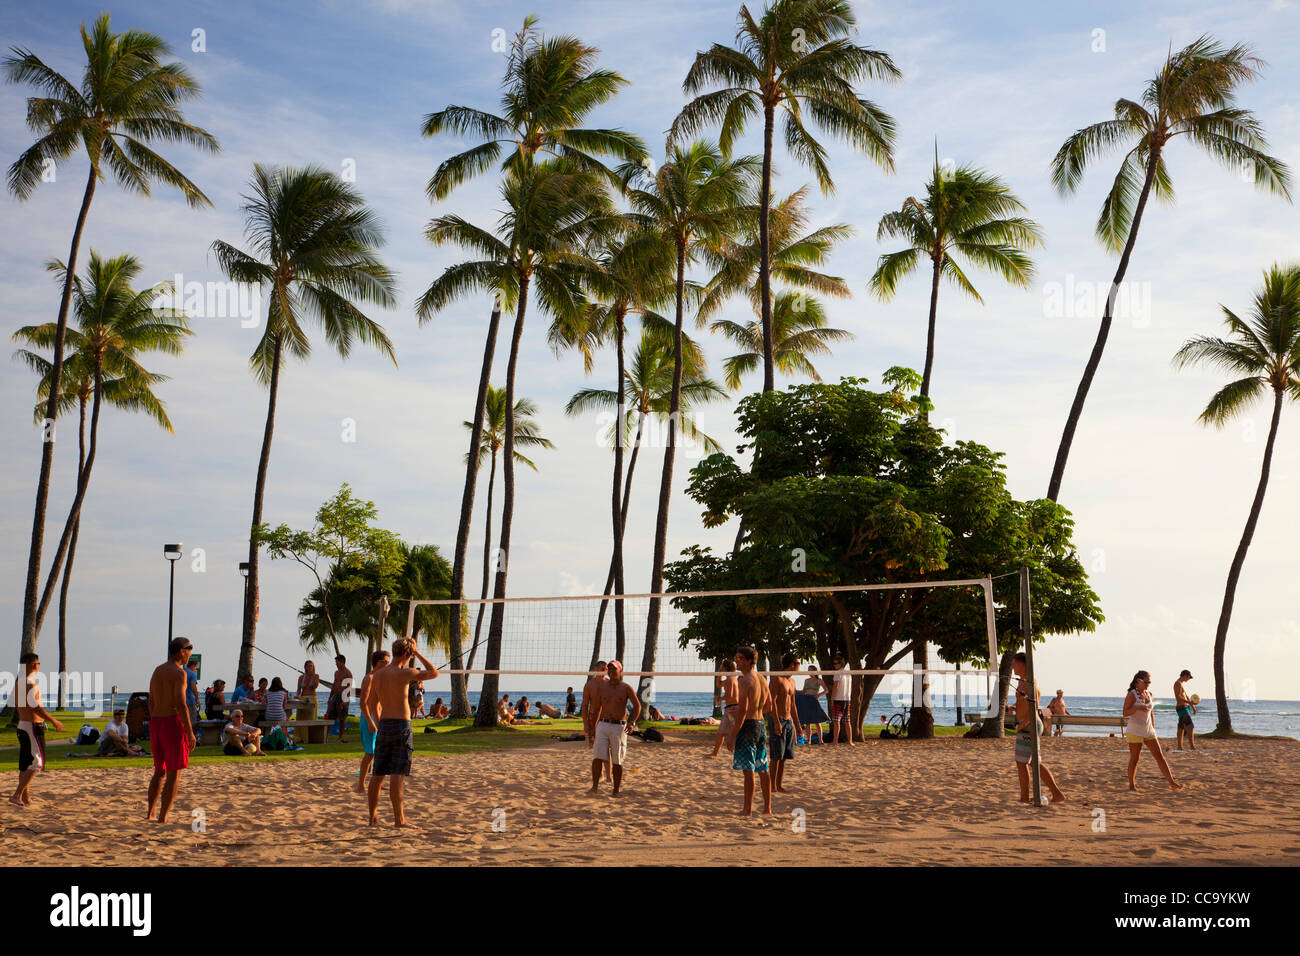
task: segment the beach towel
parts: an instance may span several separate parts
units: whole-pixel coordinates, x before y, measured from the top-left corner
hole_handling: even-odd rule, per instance
[[[800,692],[796,692],[795,699],[797,713],[801,725],[812,725],[829,722],[829,718],[815,695]]]

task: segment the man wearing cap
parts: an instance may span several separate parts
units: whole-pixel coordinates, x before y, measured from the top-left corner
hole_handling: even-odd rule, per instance
[[[583,721],[584,733],[589,744],[589,748],[594,750],[595,742],[595,717],[597,689],[608,682],[606,661],[597,661],[582,692],[581,714]],[[604,769],[604,776],[607,781],[612,779],[609,764],[602,761]]]
[[[1184,668],[1174,686],[1174,692],[1176,711],[1178,717],[1177,730],[1177,750],[1183,750],[1183,739],[1185,733],[1190,750],[1197,750],[1194,741],[1194,724],[1192,718],[1196,711],[1195,705],[1184,686],[1187,681],[1193,679],[1190,671]]]
[[[129,742],[130,733],[125,718],[125,710],[120,707],[114,710],[113,717],[107,724],[98,742],[97,752],[99,756],[138,756],[142,754],[142,748]]]
[[[626,753],[626,739],[640,714],[641,706],[630,685],[622,680],[623,666],[617,659],[606,664],[607,681],[588,684],[592,695],[592,723],[594,734],[591,793],[597,793],[605,760],[612,766],[613,795],[619,795],[622,776],[622,766]],[[632,707],[631,717],[626,716],[629,702]]]

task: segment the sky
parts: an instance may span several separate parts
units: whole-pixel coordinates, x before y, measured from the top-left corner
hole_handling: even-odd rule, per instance
[[[146,199],[104,182],[91,208],[81,252],[134,253],[145,263],[141,281],[223,281],[209,248],[214,239],[242,243],[241,203],[254,162],[354,171],[356,186],[387,228],[382,256],[398,277],[398,307],[373,311],[394,342],[397,364],[361,347],[344,363],[317,335],[310,361],[289,363],[282,375],[264,518],[302,527],[343,481],[378,506],[380,525],[451,555],[488,304],[466,299],[420,327],[413,302],[458,253],[422,238],[430,216],[453,211],[486,226],[500,215],[494,177],[485,175],[433,207],[423,189],[436,164],[469,142],[420,136],[421,117],[452,102],[495,111],[505,57],[492,47],[534,11],[544,32],[578,34],[630,83],[589,121],[639,133],[660,162],[665,132],[685,101],[680,86],[696,50],[735,39],[736,2],[462,3],[374,0],[265,5],[229,0],[194,3],[119,2],[111,7],[114,29],[143,28],[165,37],[205,90],[184,112],[222,142],[217,156],[173,146],[162,151],[211,197],[213,208],[193,210],[165,186]],[[1048,164],[1070,132],[1109,117],[1117,97],[1137,98],[1165,55],[1204,34],[1252,44],[1270,68],[1238,97],[1261,120],[1275,155],[1299,165],[1300,7],[1293,2],[1156,3],[855,3],[860,42],[891,54],[904,80],[862,90],[897,119],[896,168],[891,175],[827,136],[836,191],[829,196],[777,145],[775,189],[783,194],[810,182],[814,226],[849,222],[857,233],[836,249],[828,270],[849,282],[853,298],[826,303],[832,324],[856,336],[815,363],[826,381],[923,363],[929,281],[917,274],[886,304],[869,296],[865,284],[888,243],[875,240],[878,219],[921,189],[935,155],[1003,176],[1046,233],[1032,287],[1020,290],[975,273],[982,305],[945,286],[939,300],[933,419],[953,436],[1004,451],[1010,490],[1021,499],[1044,495],[1065,415],[1093,341],[1114,262],[1092,230],[1120,154],[1103,156],[1071,198],[1052,190]],[[1128,274],[1136,294],[1117,317],[1075,439],[1060,499],[1076,518],[1075,540],[1107,619],[1094,633],[1053,637],[1035,654],[1040,682],[1076,695],[1119,695],[1140,667],[1163,689],[1188,667],[1203,698],[1213,695],[1212,644],[1227,572],[1257,483],[1269,417],[1263,405],[1217,432],[1196,418],[1223,380],[1213,369],[1173,370],[1170,357],[1189,336],[1222,332],[1221,305],[1243,313],[1270,263],[1300,260],[1296,208],[1178,142],[1167,153],[1178,201],[1149,207]],[[204,653],[204,679],[233,676],[239,646],[241,578],[267,396],[247,367],[261,327],[235,317],[197,317],[182,357],[150,357],[176,434],[140,417],[107,410],[82,522],[69,611],[69,670],[98,672],[125,691],[139,687],[166,644],[168,575],[162,543],[182,541],[187,557],[176,565],[175,628]],[[610,387],[614,357],[603,352],[590,380],[574,355],[555,356],[536,313],[525,328],[517,381],[556,450],[537,453],[538,472],[520,471],[509,582],[512,597],[600,593],[609,559],[608,453],[595,417],[566,418],[563,404],[582,386]],[[1300,527],[1300,408],[1285,409],[1263,512],[1238,589],[1225,662],[1231,697],[1300,699],[1300,624],[1294,528]],[[66,255],[88,167],[79,155],[25,201],[0,196],[4,332],[56,318],[59,293],[43,264]],[[0,361],[0,627],[17,645],[41,436],[31,420],[35,379],[23,365]],[[67,76],[81,76],[78,23],[94,20],[99,3],[20,4],[0,3],[0,45],[27,48]],[[259,648],[300,663],[295,612],[313,580],[300,566],[263,560]],[[648,591],[661,449],[652,448],[637,471],[626,544],[629,591]],[[736,529],[704,529],[684,487],[698,454],[678,455],[667,554],[698,543],[726,551]],[[44,554],[47,568],[75,487],[75,423],[59,430]],[[0,86],[0,152],[7,167],[29,143],[23,87]],[[699,427],[733,449],[735,396],[700,410]],[[57,614],[52,608],[38,646],[50,670],[56,658]],[[715,373],[730,352],[722,339],[698,332]],[[471,536],[470,568],[481,556],[483,487]],[[736,148],[758,152],[761,126]],[[505,347],[499,348],[494,380],[504,385]],[[725,315],[746,321],[747,305],[735,301]],[[284,670],[261,656],[268,677]]]

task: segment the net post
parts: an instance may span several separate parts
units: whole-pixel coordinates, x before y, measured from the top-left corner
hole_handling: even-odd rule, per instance
[[[1041,807],[1040,762],[1040,738],[1037,728],[1039,717],[1033,661],[1029,575],[1027,565],[1020,568],[1020,609],[1021,627],[1025,641],[1026,671],[1031,709],[1029,724],[1027,729],[1031,736],[1031,769],[1033,806]]]
[[[409,638],[412,636],[413,632],[414,619],[417,605],[417,601],[413,598],[408,600],[408,611],[407,620],[404,637]]]
[[[986,630],[989,642],[989,665],[986,671],[986,688],[988,695],[988,705],[983,716],[987,719],[997,719],[1001,713],[1001,702],[994,699],[1001,692],[1000,680],[997,685],[998,691],[994,691],[989,675],[992,673],[994,661],[998,659],[997,650],[995,605],[993,595],[992,576],[988,575],[980,582],[984,592]]]

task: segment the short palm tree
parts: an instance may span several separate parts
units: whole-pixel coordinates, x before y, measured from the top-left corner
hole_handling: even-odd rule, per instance
[[[327,342],[345,359],[357,342],[375,347],[396,363],[391,343],[382,326],[362,312],[357,303],[372,303],[388,309],[396,304],[394,277],[375,252],[383,242],[382,225],[355,189],[333,174],[317,167],[291,168],[254,165],[250,194],[244,195],[245,235],[252,253],[219,240],[210,247],[221,268],[233,280],[265,288],[270,302],[264,332],[249,362],[255,375],[268,389],[268,407],[254,492],[242,641],[237,676],[239,680],[252,673],[259,595],[256,529],[260,526],[281,369],[286,357],[308,358],[312,349],[306,324],[319,324]]]
[[[577,126],[596,108],[612,99],[627,81],[616,72],[595,68],[599,50],[572,36],[543,37],[535,29],[536,16],[528,16],[513,41],[504,78],[500,115],[455,104],[425,116],[421,133],[428,137],[444,134],[481,139],[478,144],[441,162],[425,188],[430,199],[445,199],[456,186],[496,165],[506,149],[505,168],[521,171],[533,165],[538,153],[565,158],[592,172],[609,173],[598,157],[613,157],[626,162],[641,162],[647,155],[643,140],[622,129],[584,129]]]
[[[565,407],[566,415],[577,415],[596,410],[612,410],[616,413],[609,438],[618,456],[624,446],[632,448],[625,477],[617,491],[617,520],[613,553],[603,593],[607,595],[625,593],[620,578],[623,540],[630,502],[632,482],[646,423],[652,419],[669,422],[674,376],[674,354],[671,342],[658,331],[643,330],[630,365],[625,371],[622,391],[588,388],[576,392]],[[726,392],[705,375],[705,359],[697,344],[683,335],[686,369],[680,385],[680,425],[685,436],[700,440],[708,452],[720,451],[721,447],[714,439],[698,430],[692,412],[694,406],[726,397]],[[600,658],[603,627],[608,601],[601,601],[590,667]],[[623,660],[626,645],[623,629],[616,626],[616,659]],[[616,624],[618,607],[622,601],[615,600]]]
[[[784,113],[783,133],[786,149],[795,161],[813,170],[824,194],[835,188],[826,160],[826,150],[805,127],[805,117],[825,132],[843,139],[889,172],[893,169],[894,120],[880,107],[857,94],[854,84],[871,79],[894,81],[902,77],[889,55],[851,42],[857,20],[847,0],[773,0],[756,21],[746,5],[739,9],[736,47],[717,44],[698,54],[682,86],[693,97],[670,127],[669,142],[694,135],[715,123],[720,125],[720,148],[726,154],[754,115],[762,113],[764,145],[759,201],[759,302],[764,344],[764,392],[775,389],[775,366],[772,335],[769,230],[773,141],[778,110]]]
[[[685,368],[683,329],[687,295],[686,266],[701,258],[707,248],[716,251],[742,233],[748,205],[752,205],[756,179],[761,177],[762,163],[758,157],[726,158],[717,145],[698,140],[688,146],[671,146],[667,161],[652,173],[644,167],[627,166],[620,172],[629,186],[627,196],[633,211],[672,244],[675,257],[673,376],[652,563],[651,594],[661,594],[678,420],[681,414],[682,379]],[[642,671],[652,672],[656,661],[660,598],[650,598]],[[640,691],[643,706],[647,705],[651,679],[642,677]]]
[[[1259,479],[1245,527],[1230,566],[1215,637],[1214,668],[1219,734],[1233,733],[1227,702],[1224,662],[1226,640],[1238,582],[1262,509],[1284,401],[1300,401],[1300,266],[1283,267],[1275,265],[1265,273],[1263,288],[1256,294],[1251,314],[1244,318],[1222,305],[1228,338],[1198,336],[1186,342],[1174,357],[1175,366],[1181,368],[1194,364],[1209,364],[1235,377],[1217,392],[1200,415],[1200,422],[1220,427],[1243,413],[1260,398],[1272,397],[1272,414]]]
[[[964,271],[962,262],[982,268],[1019,287],[1028,287],[1034,275],[1034,266],[1026,250],[1042,244],[1042,230],[1036,222],[1019,214],[1026,208],[999,177],[967,164],[949,171],[941,167],[937,155],[923,200],[910,196],[899,209],[880,218],[877,239],[900,238],[909,244],[903,249],[882,255],[868,285],[883,301],[893,297],[902,278],[914,272],[922,260],[930,261],[931,283],[926,351],[920,394],[928,399],[932,381],[939,282],[944,278],[978,302],[984,301]]]
[[[157,143],[182,143],[215,153],[220,146],[210,133],[185,121],[180,105],[200,95],[200,87],[183,63],[166,60],[172,53],[165,41],[151,33],[135,30],[113,33],[108,13],[100,14],[89,31],[82,23],[80,39],[87,59],[80,85],[66,78],[29,50],[13,47],[3,63],[7,82],[34,86],[40,94],[27,100],[27,125],[40,137],[8,168],[8,190],[20,200],[28,199],[51,167],[67,160],[84,147],[90,165],[68,255],[66,274],[55,329],[46,420],[53,422],[63,390],[64,341],[81,238],[97,183],[105,177],[105,166],[125,191],[146,196],[157,181],[179,189],[192,207],[212,204],[188,178],[150,147]],[[43,441],[24,598],[21,648],[24,653],[35,650],[37,635],[37,597],[54,442]]]
[[[822,380],[811,360],[811,356],[829,354],[831,343],[853,339],[853,334],[845,330],[829,327],[825,309],[819,301],[801,292],[781,291],[774,299],[772,313],[774,359],[777,369],[786,376],[804,375],[815,381]],[[733,391],[740,389],[742,377],[758,369],[763,359],[761,327],[758,321],[740,323],[730,320],[717,320],[710,325],[711,330],[722,334],[742,351],[723,360],[726,387]]]
[[[488,593],[491,558],[492,508],[498,456],[504,444],[506,414],[504,389],[489,386],[485,404],[485,418],[478,456],[480,461],[489,460],[490,466],[486,505],[481,594],[480,599],[485,601]],[[536,404],[527,398],[518,398],[514,406],[515,441],[516,449],[514,455],[516,461],[536,471],[536,464],[517,448],[554,448],[553,443],[541,435],[534,419],[538,411]],[[474,639],[466,669],[472,669],[475,650],[479,643],[485,604],[480,603],[475,624]],[[472,431],[474,422],[464,422],[465,427]]]
[[[37,610],[36,628],[39,633],[62,569],[59,608],[59,674],[66,673],[67,598],[79,534],[80,518],[98,448],[100,411],[102,405],[146,413],[170,433],[173,429],[164,407],[152,389],[168,377],[147,371],[139,362],[140,356],[153,352],[179,354],[184,336],[191,334],[183,313],[155,307],[157,294],[170,290],[168,284],[138,292],[131,287],[141,270],[141,262],[129,254],[105,260],[92,249],[85,279],[74,276],[72,310],[76,324],[65,331],[66,356],[57,413],[64,414],[77,407],[79,418],[79,452],[76,491]],[[48,410],[48,393],[53,383],[53,363],[41,353],[22,348],[16,355],[40,375],[38,394],[42,400],[33,411],[38,422]],[[42,350],[51,348],[58,332],[56,323],[20,328],[12,338]],[[62,285],[65,281],[66,265],[54,260],[48,267]],[[64,682],[59,681],[59,705],[66,703]],[[87,441],[88,406],[90,430]]]
[[[515,305],[515,317],[506,375],[506,416],[503,449],[503,500],[499,549],[508,555],[514,508],[515,377],[530,292],[544,314],[567,316],[575,320],[587,307],[582,285],[595,266],[582,252],[596,233],[615,230],[618,221],[608,194],[597,177],[566,160],[548,160],[522,170],[509,169],[502,185],[503,210],[495,233],[452,215],[435,217],[426,229],[426,237],[436,245],[455,244],[472,251],[478,258],[450,266],[427,289],[416,305],[423,321],[452,302],[468,294],[489,293]],[[485,663],[489,671],[499,668],[504,608],[499,600],[492,606]],[[495,726],[498,674],[486,674],[476,720],[480,726]],[[497,567],[493,598],[505,597],[507,564]],[[471,462],[481,445],[481,423],[471,450]],[[485,370],[490,368],[490,351],[485,348]],[[453,645],[452,656],[455,661],[461,652]],[[458,702],[453,689],[453,713]]]
[[[1173,185],[1165,161],[1165,150],[1174,139],[1182,136],[1227,167],[1250,172],[1257,187],[1290,199],[1288,166],[1264,151],[1268,144],[1255,114],[1236,105],[1235,88],[1258,79],[1265,64],[1247,45],[1224,46],[1204,35],[1175,54],[1171,53],[1136,102],[1122,98],[1115,103],[1115,118],[1081,129],[1066,140],[1052,162],[1052,182],[1060,193],[1070,195],[1080,186],[1086,166],[1107,149],[1120,145],[1130,145],[1102,207],[1095,231],[1107,249],[1121,253],[1099,331],[1067,418],[1049,482],[1048,497],[1057,501],[1073,437],[1108,337],[1116,295],[1126,273],[1148,198],[1153,193],[1165,202],[1173,202]]]

